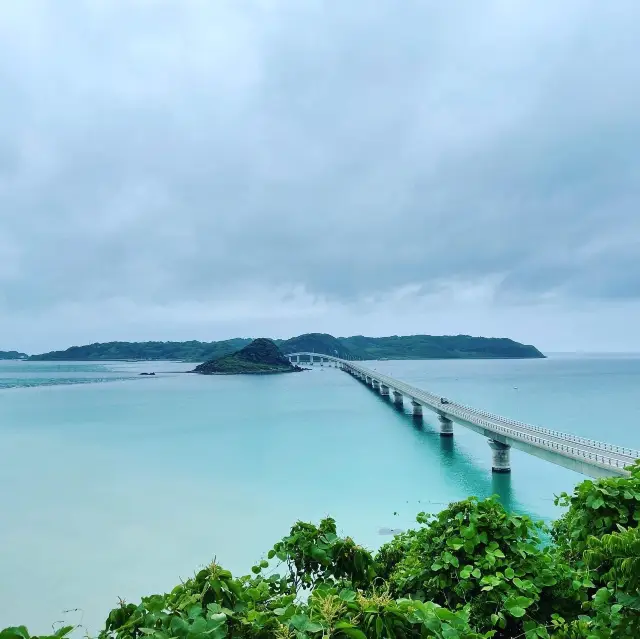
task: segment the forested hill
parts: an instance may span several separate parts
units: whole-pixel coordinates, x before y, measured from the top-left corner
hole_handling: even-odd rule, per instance
[[[198,341],[176,342],[161,342],[157,341],[139,342],[117,342],[97,343],[81,346],[73,346],[63,351],[56,351],[30,356],[31,360],[65,360],[70,361],[97,360],[174,360],[203,361],[234,353],[249,344],[252,340],[248,338],[236,338],[227,340],[207,343]]]
[[[454,336],[432,336],[426,335],[375,337],[355,336],[338,338],[324,333],[309,333],[286,340],[273,340],[283,353],[309,351],[342,357],[366,360],[377,359],[396,359],[543,358],[543,354],[533,346],[522,344],[506,338],[487,338],[462,335]],[[106,360],[180,360],[199,362],[215,359],[238,351],[251,342],[251,338],[236,338],[217,342],[187,341],[183,342],[112,342],[70,347],[63,351],[57,351],[31,356],[35,360],[65,360],[69,361]]]
[[[411,336],[395,336],[374,338],[362,336],[338,338],[348,349],[362,359],[445,359],[468,358],[541,358],[545,357],[536,347],[517,342],[507,338],[493,338],[475,337],[466,335],[448,336],[415,335]]]
[[[12,360],[23,359],[27,357],[27,355],[23,353],[16,351],[0,351],[0,360]]]
[[[222,356],[198,365],[192,372],[209,375],[226,374],[268,374],[292,372],[299,372],[303,369],[290,363],[271,339],[258,338],[237,352],[229,355]]]

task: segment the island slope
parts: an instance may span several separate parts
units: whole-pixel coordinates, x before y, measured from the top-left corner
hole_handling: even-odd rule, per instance
[[[229,355],[222,356],[199,365],[192,372],[202,374],[212,375],[217,374],[265,374],[295,372],[303,370],[299,367],[293,365],[283,355],[274,342],[265,338],[258,338],[237,352]]]

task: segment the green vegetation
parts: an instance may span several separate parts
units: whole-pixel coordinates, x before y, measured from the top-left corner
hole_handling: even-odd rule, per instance
[[[436,336],[420,335],[410,336],[372,337],[357,336],[337,338],[323,333],[311,333],[285,340],[273,340],[285,354],[301,351],[309,351],[328,355],[365,360],[380,359],[431,359],[474,358],[540,358],[545,356],[534,347],[522,344],[506,338],[489,338],[465,336]],[[252,341],[248,338],[236,338],[217,342],[113,342],[71,347],[63,351],[57,351],[31,356],[33,360],[163,360],[206,361],[230,354],[242,348]]]
[[[294,372],[304,370],[291,364],[288,359],[284,357],[274,342],[265,338],[259,338],[235,353],[211,360],[196,367],[193,372],[204,374],[260,374]]]
[[[582,482],[571,495],[562,494],[556,501],[569,509],[549,530],[525,516],[506,512],[495,497],[481,501],[471,498],[450,505],[436,516],[420,513],[417,528],[397,535],[374,555],[348,537],[339,537],[334,519],[326,518],[317,525],[299,522],[252,569],[252,575],[235,578],[214,561],[168,593],[144,597],[139,604],[121,602],[109,614],[98,639],[215,639],[236,638],[259,639],[490,639],[639,639],[640,627],[640,464],[631,468],[631,477]],[[0,631],[0,639],[30,639],[25,626]],[[63,639],[72,629],[65,626],[47,639]]]
[[[506,338],[493,338],[475,337],[466,335],[444,336],[416,335],[412,336],[395,336],[374,338],[359,336],[337,339],[360,359],[455,359],[472,358],[476,359],[487,358],[544,358],[543,354],[533,346],[522,344]]]
[[[33,360],[56,361],[144,360],[172,360],[203,361],[235,352],[251,342],[249,338],[236,338],[217,342],[206,343],[197,341],[177,342],[119,342],[97,343],[81,346],[73,346],[63,351],[55,351],[37,355],[32,355],[29,359]]]
[[[0,351],[0,360],[10,360],[23,359],[27,358],[27,354],[16,351]]]

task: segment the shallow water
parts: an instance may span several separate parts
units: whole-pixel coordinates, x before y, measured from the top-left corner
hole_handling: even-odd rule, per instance
[[[338,520],[338,527],[372,549],[390,537],[379,532],[411,526],[417,511],[436,512],[449,502],[473,494],[482,497],[497,492],[508,507],[546,519],[557,516],[552,495],[571,488],[582,476],[517,451],[512,451],[512,476],[491,476],[490,451],[484,438],[456,425],[454,439],[440,439],[436,417],[427,411],[422,428],[344,372],[317,366],[310,373],[275,376],[196,376],[179,373],[192,365],[165,362],[72,363],[0,362],[0,480],[0,627],[27,622],[33,632],[45,632],[56,619],[81,622],[94,633],[119,595],[133,601],[144,594],[166,590],[214,557],[235,572],[246,572],[298,518],[316,520],[329,513]],[[639,357],[556,356],[545,360],[422,361],[372,362],[371,367],[462,402],[549,427],[630,446],[640,447]],[[158,371],[155,377],[139,377],[139,371]]]

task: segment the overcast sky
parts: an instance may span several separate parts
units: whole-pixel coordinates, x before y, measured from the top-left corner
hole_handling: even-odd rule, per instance
[[[378,335],[421,333],[508,336],[548,351],[640,351],[640,8],[638,0],[549,2],[388,0],[68,1],[23,1],[0,3],[0,348],[35,352],[95,341],[161,339],[220,339],[236,336],[289,336],[309,331]]]

